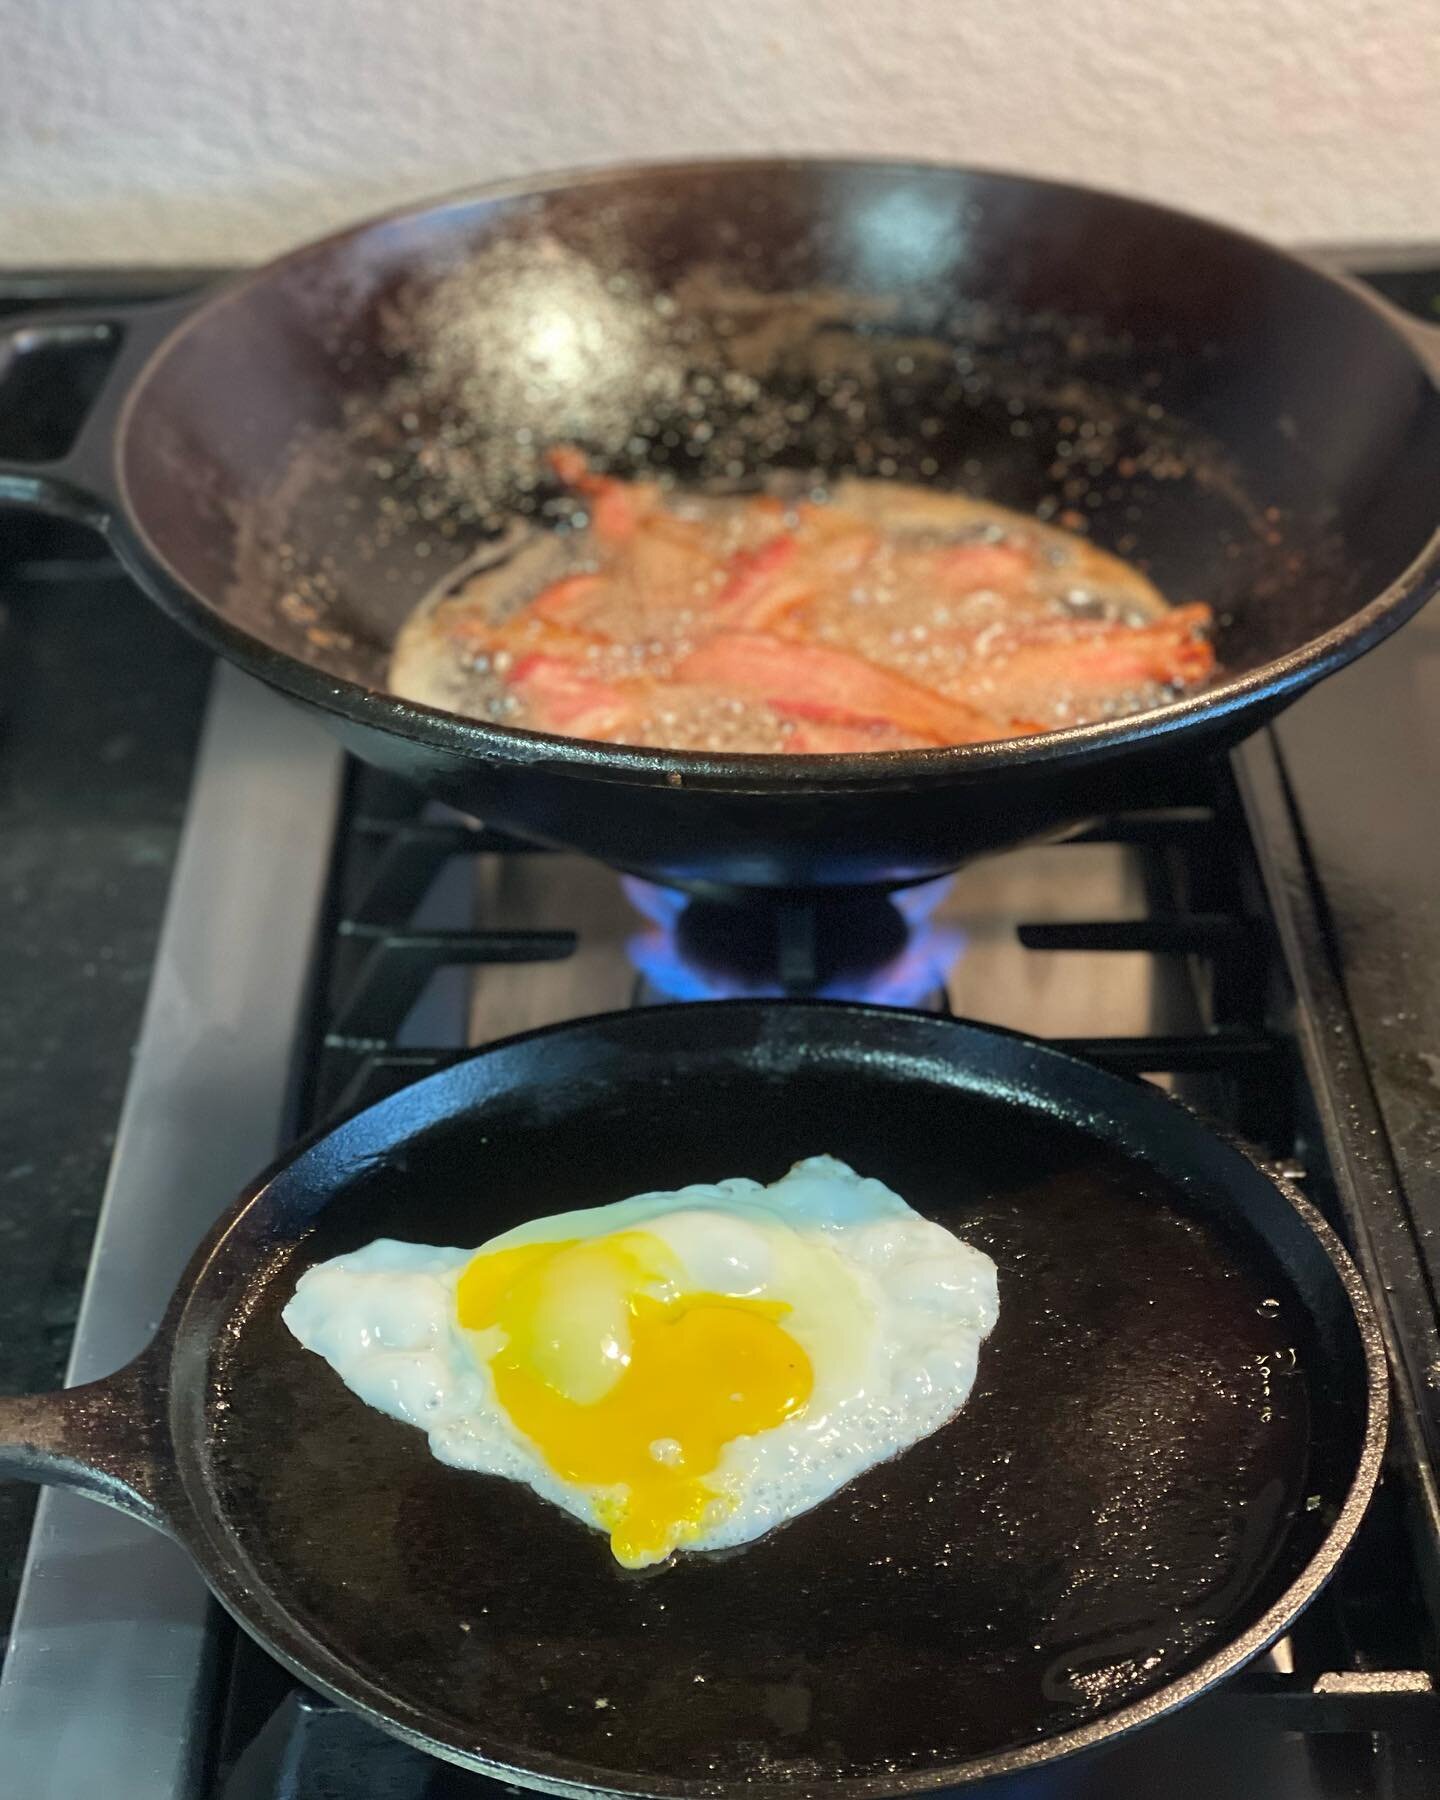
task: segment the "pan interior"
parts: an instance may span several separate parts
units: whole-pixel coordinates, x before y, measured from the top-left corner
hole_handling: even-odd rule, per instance
[[[127,497],[150,551],[211,608],[263,646],[381,690],[391,643],[411,608],[516,515],[562,526],[574,509],[544,473],[546,445],[577,439],[613,469],[720,487],[752,486],[772,470],[893,477],[962,488],[1079,528],[1148,570],[1169,598],[1215,605],[1224,669],[1235,675],[1275,659],[1338,623],[1401,574],[1434,527],[1431,470],[1440,451],[1440,406],[1409,351],[1373,308],[1294,262],[1234,234],[1127,200],[997,175],[839,162],[638,169],[449,205],[364,227],[288,258],[209,305],[150,370],[128,415],[119,455]]]
[[[1091,1070],[1057,1115],[1055,1074],[1026,1065],[1017,1040],[950,1024],[842,1009],[725,1007],[630,1015],[517,1041],[411,1089],[307,1153],[254,1201],[212,1261],[183,1328],[176,1366],[176,1434],[205,1444],[186,1481],[212,1510],[211,1548],[232,1566],[231,1603],[305,1667],[440,1745],[520,1772],[644,1792],[674,1784],[903,1782],[1083,1725],[1162,1687],[1244,1633],[1304,1570],[1353,1476],[1364,1388],[1342,1291],[1314,1237],[1260,1172],[1161,1100]],[[738,1172],[769,1180],[816,1151],[841,1155],[995,1257],[1002,1309],[968,1407],[936,1435],[756,1545],[636,1577],[612,1563],[605,1540],[513,1484],[440,1466],[419,1433],[370,1411],[289,1337],[278,1315],[303,1267],[382,1235],[468,1246],[533,1215]],[[809,1023],[771,1026],[777,1010]]]

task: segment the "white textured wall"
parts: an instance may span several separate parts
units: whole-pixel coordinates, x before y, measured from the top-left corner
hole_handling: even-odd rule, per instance
[[[0,263],[251,259],[391,202],[527,169],[620,158],[769,149],[910,153],[1060,174],[1179,202],[1290,240],[1440,238],[1440,4],[1432,0],[842,0],[0,0]]]

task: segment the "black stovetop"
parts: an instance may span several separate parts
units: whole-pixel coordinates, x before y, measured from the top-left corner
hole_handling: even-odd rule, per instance
[[[1383,1673],[1434,1669],[1434,1619],[1419,1595],[1440,1566],[1432,1475],[1440,1465],[1440,1343],[1435,1304],[1440,1215],[1440,847],[1432,797],[1440,786],[1440,612],[1433,608],[1387,644],[1306,698],[1227,769],[1205,770],[1150,817],[1109,822],[1119,841],[1143,843],[1152,906],[1171,914],[1238,917],[1265,955],[1232,965],[1208,943],[1180,941],[1203,1025],[1146,1048],[1080,1045],[1127,1068],[1172,1067],[1198,1102],[1311,1172],[1312,1191],[1347,1225],[1387,1302],[1402,1376],[1401,1476],[1391,1478],[1339,1582],[1296,1635],[1296,1675],[1268,1669],[1165,1727],[1169,1741],[1026,1794],[1228,1795],[1279,1791],[1281,1758],[1301,1754],[1315,1796],[1419,1795],[1440,1787],[1434,1698]],[[58,1382],[174,847],[208,675],[207,658],[133,592],[84,533],[0,514],[0,597],[8,622],[0,647],[0,992],[0,1381],[13,1388]],[[217,1737],[209,1794],[235,1800],[364,1795],[451,1800],[482,1785],[430,1764],[295,1689],[256,1653],[238,1646],[227,1724]],[[409,910],[429,857],[497,854],[495,844],[419,817],[402,792],[359,776],[349,787],[347,849],[336,874],[337,972],[344,976],[346,910],[362,895],[367,945],[392,941],[404,979],[386,1003],[398,1017],[428,971]],[[344,983],[313,1021],[312,1107],[354,1100],[427,1066],[423,1049],[380,1050],[346,1036]],[[188,278],[157,273],[0,278],[0,312],[39,301],[170,290]],[[1440,316],[1440,265],[1376,274],[1377,286],[1424,315]],[[27,1502],[0,1488],[0,1620],[23,1549]],[[260,1734],[276,1746],[273,1758],[253,1753]],[[0,407],[0,452],[14,424]],[[1317,1670],[1341,1683],[1315,1694]],[[78,396],[41,396],[62,409]]]

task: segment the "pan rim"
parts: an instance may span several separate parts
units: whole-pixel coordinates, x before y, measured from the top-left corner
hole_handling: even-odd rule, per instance
[[[1123,1707],[1030,1743],[904,1774],[779,1781],[745,1781],[745,1790],[759,1800],[891,1800],[1029,1771],[1103,1745],[1175,1711],[1233,1674],[1280,1636],[1327,1583],[1352,1540],[1379,1480],[1390,1420],[1389,1370],[1381,1328],[1359,1269],[1334,1229],[1302,1193],[1232,1132],[1217,1127],[1162,1090],[1137,1084],[1025,1034],[969,1020],[858,1002],[810,1000],[770,1002],[741,999],[632,1009],[563,1022],[500,1038],[343,1121],[318,1127],[248,1185],[197,1250],[181,1279],[159,1335],[172,1370],[186,1312],[236,1227],[278,1179],[345,1126],[495,1053],[605,1022],[635,1021],[637,1031],[661,1013],[756,1013],[783,1010],[797,1027],[811,1012],[924,1024],[974,1038],[997,1037],[1025,1047],[1042,1065],[1022,1090],[1030,1106],[1044,1108],[1044,1073],[1075,1069],[1103,1087],[1119,1089],[1154,1115],[1220,1146],[1277,1191],[1317,1243],[1344,1293],[1366,1368],[1364,1423],[1357,1436],[1354,1469],[1333,1521],[1296,1579],[1244,1630],[1197,1666]],[[283,1616],[275,1622],[246,1615],[257,1586],[245,1576],[249,1558],[230,1558],[235,1541],[206,1495],[203,1452],[175,1423],[179,1382],[170,1381],[168,1403],[177,1502],[166,1523],[197,1560],[220,1604],[297,1678],[429,1755],[533,1791],[579,1797],[610,1795],[627,1800],[711,1800],[736,1784],[723,1779],[641,1777],[607,1769],[601,1785],[594,1767],[566,1757],[528,1756],[524,1766],[482,1755],[456,1731],[437,1738],[415,1708],[384,1693]]]
[[[1069,761],[1087,762],[1148,742],[1159,742],[1263,700],[1283,702],[1396,631],[1440,586],[1440,519],[1409,564],[1377,594],[1329,629],[1277,658],[1150,711],[1013,738],[924,750],[798,755],[657,750],[499,725],[407,700],[303,661],[233,624],[169,564],[131,503],[126,459],[136,410],[161,363],[190,332],[285,269],[387,226],[475,206],[658,176],[817,169],[954,175],[1118,206],[1243,245],[1334,290],[1385,327],[1435,393],[1438,382],[1401,313],[1363,285],[1253,234],[1191,212],[1112,190],[978,165],[912,158],[786,155],[625,161],[547,172],[461,188],[432,199],[401,204],[293,248],[209,291],[153,349],[134,377],[119,407],[112,444],[118,508],[109,525],[113,548],[146,590],[212,648],[271,685],[335,717],[455,756],[511,766],[537,766],[621,786],[695,786],[718,792],[823,794],[882,789],[897,781],[922,786]]]

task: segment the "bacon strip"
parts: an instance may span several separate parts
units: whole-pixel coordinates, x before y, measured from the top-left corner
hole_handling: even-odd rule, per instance
[[[1078,712],[1105,705],[1152,684],[1187,686],[1206,680],[1216,666],[1214,648],[1204,633],[1212,618],[1209,606],[1195,604],[1178,608],[1154,625],[1139,627],[1099,623],[1033,627],[972,656],[944,686],[949,697],[975,706],[1044,715],[1062,698]]]
[[[619,687],[585,671],[569,659],[538,652],[522,657],[507,674],[508,687],[524,702],[527,723],[536,729],[583,737],[603,736],[622,726],[630,710],[625,694]]]
[[[822,646],[798,644],[763,634],[722,632],[696,648],[678,667],[681,680],[714,683],[757,695],[783,715],[839,722],[879,722],[935,745],[974,742],[1008,734],[1004,726],[966,702],[948,698],[849,653]]]
[[[804,579],[787,579],[794,566],[799,545],[793,534],[781,533],[754,549],[737,551],[729,558],[727,576],[707,614],[718,626],[743,631],[765,631],[788,615],[811,591]]]
[[[1036,558],[1029,550],[1012,543],[978,541],[958,544],[937,554],[937,572],[943,585],[954,592],[971,592],[982,589],[992,589],[1001,593],[1023,589],[1034,575]]]

